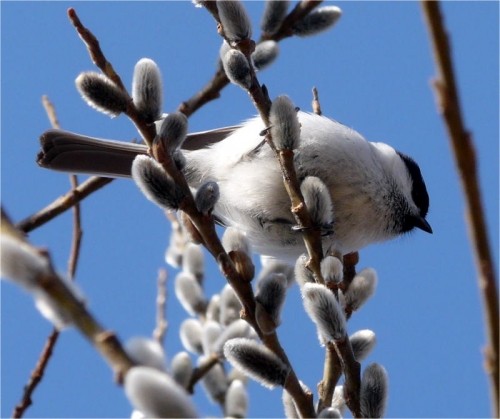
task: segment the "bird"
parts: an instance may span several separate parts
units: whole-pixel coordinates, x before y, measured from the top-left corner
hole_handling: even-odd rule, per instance
[[[299,111],[297,115],[300,125],[300,140],[294,152],[294,162],[299,182],[309,177],[316,177],[326,186],[331,200],[331,234],[323,234],[323,249],[346,254],[357,251],[372,243],[386,241],[411,232],[416,228],[431,234],[433,230],[426,218],[429,208],[429,195],[418,164],[410,157],[381,142],[370,142],[353,129],[325,116]],[[300,230],[294,227],[296,222],[290,208],[290,201],[283,183],[282,173],[273,150],[262,143],[262,132],[266,128],[260,117],[254,117],[239,125],[189,134],[181,147],[186,162],[183,171],[189,185],[195,191],[207,182],[217,182],[220,195],[213,211],[215,219],[224,226],[237,228],[244,233],[257,253],[284,260],[296,260],[305,250]],[[44,168],[76,173],[87,173],[110,177],[130,177],[132,164],[136,156],[148,154],[146,145],[94,138],[66,131],[51,129],[40,136],[41,150],[37,157],[37,163]]]

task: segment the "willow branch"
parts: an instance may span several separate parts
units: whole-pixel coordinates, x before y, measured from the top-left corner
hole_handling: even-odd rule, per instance
[[[147,123],[141,116],[137,110],[130,96],[121,79],[114,69],[111,63],[108,61],[101,48],[98,40],[92,32],[82,24],[74,8],[69,8],[67,12],[68,17],[86,46],[90,56],[94,64],[119,88],[128,96],[128,105],[125,113],[132,121],[148,145],[151,145],[156,133],[155,125]]]
[[[22,417],[25,411],[32,403],[32,396],[36,388],[43,378],[45,371],[59,337],[59,331],[55,328],[48,337],[33,371],[28,382],[24,388],[22,399],[16,406],[12,415],[15,419]],[[80,207],[76,204],[73,209],[73,227],[72,242],[68,267],[68,274],[69,278],[73,278],[75,274],[79,256],[82,233],[81,226]],[[53,104],[45,94],[42,98],[42,104],[52,127],[56,129],[60,129],[60,126],[55,108]],[[70,180],[73,191],[78,186],[76,175],[70,175]]]
[[[63,213],[90,195],[113,181],[115,179],[94,176],[79,185],[76,189],[72,189],[62,196],[56,199],[50,204],[36,213],[31,215],[17,224],[17,228],[26,233],[27,233],[37,228]]]
[[[219,59],[216,72],[205,86],[190,98],[184,101],[179,105],[177,110],[183,113],[187,116],[191,115],[207,103],[220,97],[221,91],[230,83],[223,69],[222,64]],[[257,43],[260,43],[269,40],[273,40],[277,42],[289,37],[293,36],[293,26],[321,3],[321,0],[303,0],[297,4],[293,10],[289,13],[275,32],[271,34],[263,34]],[[203,1],[202,3],[212,15],[218,23],[218,13],[214,1]]]
[[[2,235],[7,235],[18,241],[22,242],[22,246],[32,253],[38,253],[42,258],[46,259],[47,269],[32,273],[33,278],[31,281],[38,291],[43,292],[56,305],[59,312],[63,314],[65,319],[69,320],[70,324],[79,330],[103,357],[115,372],[119,382],[122,382],[122,378],[134,364],[124,349],[114,333],[102,327],[87,308],[84,301],[69,287],[67,283],[53,268],[49,253],[45,250],[36,248],[27,241],[19,231],[12,225],[2,209]]]
[[[47,339],[41,354],[34,369],[31,374],[28,382],[25,386],[21,400],[16,406],[12,414],[12,418],[21,418],[26,410],[32,403],[32,396],[36,388],[43,378],[46,368],[51,357],[56,343],[60,334],[55,328]]]
[[[421,5],[427,22],[437,69],[437,74],[434,85],[439,111],[442,115],[448,132],[450,143],[462,186],[466,205],[466,216],[470,239],[476,262],[478,285],[482,297],[487,337],[487,346],[484,352],[486,371],[490,378],[494,414],[496,418],[500,415],[499,398],[499,316],[498,293],[495,275],[495,270],[490,247],[478,176],[476,153],[472,137],[464,122],[461,109],[458,90],[456,82],[450,44],[438,1],[422,1]]]

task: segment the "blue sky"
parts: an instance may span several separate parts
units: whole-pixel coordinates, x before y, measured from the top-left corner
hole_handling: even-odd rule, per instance
[[[260,80],[268,86],[271,97],[287,93],[302,110],[310,110],[311,88],[317,85],[324,113],[358,130],[370,141],[384,141],[415,158],[419,163],[431,197],[429,220],[434,230],[433,236],[418,232],[395,241],[362,249],[359,267],[375,267],[380,278],[375,297],[349,321],[349,333],[368,328],[376,332],[378,344],[364,365],[378,361],[389,371],[390,393],[387,415],[393,417],[482,417],[491,415],[488,384],[483,369],[484,325],[471,250],[464,221],[464,203],[442,122],[437,112],[430,81],[435,72],[420,6],[415,2],[371,2],[338,2],[344,15],[333,30],[308,39],[288,39],[281,43],[281,53],[275,65],[259,73]],[[205,84],[214,71],[220,41],[209,13],[186,2],[1,2],[1,64],[2,204],[14,220],[20,220],[41,208],[69,189],[68,176],[40,169],[35,163],[39,135],[50,126],[39,99],[46,93],[54,103],[63,128],[90,135],[127,140],[138,135],[124,116],[112,119],[89,108],[78,96],[73,81],[80,72],[94,69],[85,48],[66,18],[66,8],[74,6],[85,24],[99,37],[103,49],[126,85],[130,85],[134,65],[142,56],[154,59],[163,72],[165,111],[171,111]],[[119,180],[87,199],[82,206],[84,238],[77,278],[97,319],[125,340],[135,335],[149,335],[154,327],[156,279],[168,241],[169,227],[160,210],[142,197],[132,181]],[[499,131],[498,2],[445,2],[442,6],[451,37],[465,119],[475,138],[480,176],[492,249],[498,267],[498,147]],[[74,329],[64,332],[27,417],[128,417],[131,409],[121,389],[113,383],[112,373],[95,351]],[[11,284],[2,282],[1,417],[11,415],[51,327],[37,312],[29,296]],[[296,285],[288,293],[279,336],[300,379],[314,389],[322,374],[323,350],[319,347],[314,327],[304,311]],[[190,129],[194,131],[235,124],[255,114],[254,108],[241,88],[228,86],[219,100],[208,105],[190,118]],[[49,248],[58,269],[65,271],[71,238],[71,214],[66,214],[30,234],[31,242]],[[252,382],[250,389],[250,417],[282,416],[281,390],[269,391]],[[167,352],[170,358],[181,349],[177,333],[180,322],[187,316],[173,295],[174,270],[170,269]],[[207,256],[207,295],[220,291],[225,282]],[[195,398],[200,415],[220,415],[218,407],[207,402],[202,389],[197,387]],[[257,33],[263,2],[252,2],[247,5]]]

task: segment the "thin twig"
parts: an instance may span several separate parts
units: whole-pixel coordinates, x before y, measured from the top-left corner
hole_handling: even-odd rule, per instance
[[[52,355],[54,348],[59,336],[59,333],[55,328],[47,339],[41,354],[34,369],[31,374],[28,382],[24,388],[23,395],[20,402],[16,406],[12,414],[12,418],[21,418],[26,410],[32,403],[32,396],[36,388],[43,377],[47,365]]]
[[[119,76],[115,71],[111,63],[108,61],[100,47],[99,41],[91,31],[82,24],[74,8],[69,8],[67,12],[68,17],[78,33],[80,37],[87,47],[90,56],[95,65],[119,88],[128,96],[128,105],[125,113],[133,122],[147,144],[151,145],[156,135],[156,129],[154,124],[151,124],[144,120],[134,105],[133,101]]]
[[[85,302],[68,286],[67,282],[54,270],[49,253],[44,249],[39,249],[30,244],[9,221],[2,209],[2,233],[10,236],[14,239],[21,241],[24,248],[33,253],[38,253],[46,262],[47,269],[32,273],[34,283],[39,290],[47,295],[67,320],[83,334],[115,371],[118,382],[121,383],[124,375],[134,364],[113,332],[105,329],[101,326],[87,308]]]
[[[312,106],[313,112],[317,115],[322,115],[321,104],[320,106],[319,97],[318,91],[316,87],[313,87],[312,91],[313,95]]]
[[[79,203],[76,203],[73,207],[73,225],[72,242],[69,260],[68,265],[68,274],[70,278],[74,278],[76,271],[80,253],[81,243],[83,232],[81,226],[81,212]],[[78,179],[76,175],[70,175],[70,181],[74,194],[78,187]]]
[[[318,412],[320,412],[324,409],[331,406],[334,390],[342,374],[342,365],[333,342],[328,342],[325,348],[325,357],[323,377],[322,381],[318,385],[318,398],[319,396]]]
[[[494,263],[492,258],[477,171],[477,159],[472,137],[470,131],[466,128],[462,114],[451,54],[450,44],[438,1],[422,1],[422,7],[427,23],[437,68],[437,74],[434,84],[439,110],[443,117],[448,133],[452,149],[464,194],[466,206],[466,216],[471,243],[474,253],[478,278],[478,286],[482,297],[487,338],[487,345],[484,351],[486,371],[490,379],[493,404],[493,412],[495,417],[500,416],[499,395],[499,316],[498,293],[495,275]]]
[[[93,176],[81,184],[74,190],[72,189],[62,196],[58,198],[46,207],[28,217],[17,224],[17,228],[26,233],[31,231],[39,227],[71,208],[76,204],[81,201],[94,192],[100,189],[114,180],[115,179]]]
[[[22,399],[15,408],[13,413],[13,417],[18,418],[22,417],[25,411],[32,403],[32,396],[36,388],[44,376],[45,370],[52,355],[55,346],[59,336],[59,331],[55,328],[48,337],[34,369],[27,384],[24,388]],[[68,274],[69,278],[74,278],[75,273],[79,256],[82,233],[81,226],[80,207],[78,204],[73,207],[73,227],[72,242],[68,267]],[[53,104],[45,94],[42,98],[42,103],[52,127],[60,130],[60,126],[55,108]],[[76,175],[70,175],[70,180],[73,191],[78,185]]]
[[[157,286],[156,316],[156,326],[153,332],[153,337],[159,344],[163,346],[166,332],[168,327],[168,322],[166,318],[166,311],[167,289],[166,285],[167,281],[167,273],[166,269],[160,269],[158,273]]]
[[[194,369],[189,382],[186,390],[191,394],[195,393],[194,392],[194,388],[196,384],[200,380],[217,364],[221,361],[220,357],[216,354],[212,354],[204,359],[200,365]]]

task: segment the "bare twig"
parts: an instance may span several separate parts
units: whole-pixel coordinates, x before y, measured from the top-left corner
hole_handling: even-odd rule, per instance
[[[20,402],[16,406],[12,414],[12,418],[21,418],[26,410],[32,403],[32,396],[36,388],[43,377],[47,365],[52,355],[54,348],[59,336],[59,332],[54,329],[47,339],[44,347],[35,367],[31,374],[28,382],[24,388],[23,395]]]
[[[167,294],[167,289],[166,285],[167,279],[167,271],[164,269],[160,269],[158,273],[158,277],[157,282],[158,286],[157,295],[157,301],[156,308],[157,306],[156,317],[156,326],[153,335],[154,339],[161,345],[163,346],[164,342],[165,334],[168,327],[168,323],[165,315]]]
[[[75,327],[84,335],[115,371],[118,382],[122,382],[123,376],[134,364],[124,349],[114,333],[103,328],[89,311],[84,303],[58,274],[53,268],[49,253],[43,249],[39,249],[30,244],[10,222],[2,210],[2,233],[13,237],[23,242],[24,247],[46,259],[48,269],[33,274],[33,283],[55,303],[58,308],[71,323]]]
[[[133,122],[147,144],[151,145],[156,134],[155,125],[147,123],[141,116],[137,110],[121,79],[114,69],[112,65],[107,59],[101,49],[99,42],[92,32],[82,24],[74,8],[68,8],[68,17],[78,33],[80,37],[87,47],[90,56],[95,65],[118,87],[128,96],[128,105],[125,113]]]
[[[81,184],[76,189],[72,189],[62,196],[58,198],[46,207],[28,217],[17,224],[17,228],[27,233],[33,230],[49,221],[71,208],[77,203],[81,201],[94,192],[100,189],[114,180],[115,179],[93,176]]]
[[[193,394],[196,383],[206,375],[215,365],[221,361],[220,357],[216,354],[212,354],[204,359],[200,365],[194,369],[189,382],[186,390],[191,394]]]
[[[333,342],[328,342],[325,349],[325,357],[323,377],[322,381],[318,385],[318,393],[319,399],[318,412],[320,412],[331,405],[335,387],[342,374],[342,366]]]
[[[312,106],[313,112],[318,115],[322,115],[321,104],[320,106],[318,91],[316,87],[313,87],[312,91],[313,95]]]
[[[82,237],[83,233],[81,226],[81,215],[80,206],[77,202],[73,207],[73,225],[72,242],[69,261],[68,264],[68,273],[70,278],[73,278],[76,272],[77,265],[78,263]],[[72,188],[72,191],[76,191],[78,187],[78,180],[76,175],[70,175],[70,180]]]
[[[114,69],[110,62],[107,60],[102,51],[98,40],[91,31],[86,28],[81,22],[76,12],[72,7],[67,10],[68,17],[78,33],[80,37],[87,47],[90,56],[94,64],[111,80],[120,88],[125,91],[127,91],[121,79]]]
[[[490,378],[494,417],[498,417],[500,413],[499,400],[499,318],[498,291],[495,276],[495,270],[490,247],[477,170],[477,160],[472,137],[469,131],[465,126],[460,105],[459,94],[456,84],[450,45],[438,1],[422,1],[421,5],[426,19],[431,41],[438,74],[434,82],[435,93],[438,101],[438,108],[444,119],[448,132],[452,150],[460,177],[465,199],[467,220],[471,243],[474,251],[478,276],[478,286],[483,300],[483,304],[487,337],[487,345],[484,352],[485,358],[485,368]]]
[[[348,336],[345,336],[345,338],[334,342],[338,357],[342,365],[342,369],[345,377],[344,392],[344,398],[349,409],[355,418],[362,418],[360,404],[360,388],[361,384],[360,375],[360,363],[355,359],[350,341]]]
[[[48,97],[49,96],[43,95],[42,98],[42,104],[45,110],[50,123],[53,128],[58,129],[60,128],[60,126],[55,108],[53,104]]]
[[[32,403],[32,396],[36,388],[43,377],[47,365],[52,355],[54,348],[59,336],[59,331],[54,329],[48,337],[42,352],[26,386],[21,400],[15,408],[13,413],[13,417],[18,418],[22,417],[25,411]],[[73,208],[74,217],[73,220],[73,226],[72,243],[68,265],[68,274],[69,278],[73,278],[75,274],[79,255],[82,233],[81,226],[80,207],[77,203]],[[55,107],[45,94],[42,98],[42,103],[52,127],[56,129],[60,128]],[[76,175],[70,175],[70,179],[72,190],[76,189],[78,185]]]

